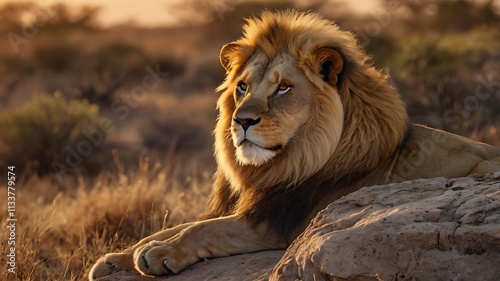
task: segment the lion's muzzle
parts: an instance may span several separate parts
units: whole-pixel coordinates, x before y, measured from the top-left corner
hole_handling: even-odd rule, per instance
[[[250,118],[240,118],[236,117],[233,119],[235,123],[239,124],[243,129],[246,132],[249,127],[258,124],[261,120],[261,118],[254,119]]]

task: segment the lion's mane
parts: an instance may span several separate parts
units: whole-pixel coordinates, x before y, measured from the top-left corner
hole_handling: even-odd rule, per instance
[[[274,13],[264,11],[259,18],[247,19],[243,37],[229,45],[230,53],[221,58],[221,62],[228,69],[225,81],[218,88],[222,93],[218,101],[219,116],[215,131],[215,155],[218,167],[215,177],[214,188],[210,205],[204,217],[213,217],[231,214],[238,214],[256,222],[266,221],[284,234],[288,234],[302,224],[311,211],[317,211],[325,198],[348,192],[344,188],[365,175],[373,173],[380,163],[390,159],[404,139],[408,128],[407,113],[398,93],[387,81],[388,77],[373,67],[370,59],[359,47],[353,34],[340,30],[338,26],[314,14],[289,11]],[[323,115],[322,110],[314,110],[313,123],[300,132],[301,143],[292,145],[270,162],[258,167],[239,165],[234,156],[235,149],[231,141],[230,128],[233,113],[236,107],[233,95],[233,84],[236,76],[254,52],[259,49],[272,59],[279,50],[286,49],[306,76],[318,89],[314,96],[316,104],[325,107],[337,106],[326,96],[338,93],[343,111],[338,119]],[[328,47],[335,50],[342,56],[343,68],[335,88],[321,79],[319,66],[315,63],[317,49]],[[338,143],[328,143],[326,134],[341,131]]]

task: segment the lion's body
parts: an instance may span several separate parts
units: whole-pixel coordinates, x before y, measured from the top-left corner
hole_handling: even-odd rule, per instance
[[[283,237],[290,241],[300,234],[315,214],[335,200],[364,186],[378,185],[405,181],[415,179],[441,177],[453,178],[476,174],[492,173],[500,170],[500,149],[486,144],[476,142],[466,138],[431,128],[419,125],[413,125],[408,128],[407,135],[396,149],[384,161],[380,161],[374,168],[364,171],[357,171],[342,178],[338,178],[336,174],[318,174],[307,179],[293,189],[284,188],[278,185],[268,189],[248,191],[249,195],[236,196],[229,184],[217,184],[213,193],[212,205],[202,217],[207,218],[236,214],[247,217],[251,221],[258,222],[267,220],[273,229],[279,232]],[[216,174],[216,181],[225,183],[224,175]],[[237,209],[233,206],[244,206],[245,209]]]
[[[91,271],[90,278],[108,275],[115,271],[135,269],[144,274],[160,275],[172,272],[176,273],[202,258],[212,257],[285,247],[302,231],[317,212],[338,198],[365,186],[422,178],[465,176],[471,174],[500,171],[500,149],[444,132],[416,125],[409,125],[406,110],[396,90],[387,83],[387,77],[374,68],[363,51],[359,49],[353,35],[314,14],[288,11],[279,13],[264,12],[260,19],[249,19],[242,38],[222,48],[221,62],[227,72],[226,81],[218,88],[222,93],[218,102],[219,116],[215,132],[215,154],[217,165],[210,204],[200,221],[160,232],[147,238],[120,254],[110,254],[99,261]]]
[[[389,182],[399,182],[412,179],[442,177],[450,178],[459,177],[475,174],[493,173],[500,170],[500,149],[492,146],[442,131],[422,126],[414,125],[410,132],[409,138],[403,143],[402,147],[398,152],[394,167],[390,170]]]
[[[480,144],[451,134],[418,126],[409,126],[406,110],[396,90],[386,82],[387,77],[366,63],[369,58],[356,47],[352,35],[315,16],[292,13],[283,13],[277,16],[266,12],[260,20],[250,21],[244,31],[245,37],[229,45],[226,52],[222,51],[221,59],[227,63],[228,77],[219,89],[225,90],[218,102],[220,115],[215,132],[216,141],[215,145],[219,171],[216,175],[212,204],[202,218],[208,218],[236,214],[256,223],[266,221],[290,241],[308,224],[310,218],[332,201],[365,185],[381,184],[417,178],[427,178],[440,176],[453,177],[469,175],[479,162],[499,155],[498,149]],[[237,110],[253,100],[250,95],[235,105],[234,89],[239,73],[244,73],[246,68],[258,73],[260,77],[271,71],[280,72],[279,77],[288,78],[282,69],[274,70],[273,64],[279,54],[282,58],[280,62],[288,72],[296,66],[313,85],[309,91],[315,93],[312,114],[317,119],[310,128],[307,123],[295,132],[295,139],[289,147],[267,163],[260,165],[241,165],[235,160],[236,148],[227,138]],[[325,46],[340,51],[345,69],[334,86],[318,78],[314,57],[309,55]],[[251,94],[258,97],[259,82]],[[322,103],[329,106],[325,110],[319,107]],[[341,133],[331,128],[343,127]],[[294,77],[292,81],[301,80],[305,77]],[[293,109],[293,114],[300,114],[300,110]],[[265,114],[253,112],[257,117]],[[499,159],[496,164],[497,170],[500,166]],[[338,117],[337,112],[342,112],[343,116]],[[341,139],[335,139],[338,133]]]

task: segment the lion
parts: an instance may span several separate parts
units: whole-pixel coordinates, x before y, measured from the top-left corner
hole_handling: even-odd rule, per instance
[[[445,132],[419,125],[410,125],[406,109],[396,89],[388,83],[388,76],[375,69],[369,58],[359,46],[352,33],[340,30],[338,26],[314,13],[288,10],[276,12],[263,11],[259,18],[248,18],[241,38],[222,47],[219,60],[226,71],[226,78],[217,89],[221,94],[217,102],[219,113],[214,133],[215,137],[214,152],[217,165],[208,207],[197,222],[182,224],[147,237],[121,253],[108,254],[97,261],[90,272],[89,279],[94,280],[118,271],[135,270],[144,275],[175,275],[199,260],[271,249],[285,249],[306,227],[315,215],[333,201],[362,187],[421,178],[445,177],[449,178],[500,171],[500,149]]]

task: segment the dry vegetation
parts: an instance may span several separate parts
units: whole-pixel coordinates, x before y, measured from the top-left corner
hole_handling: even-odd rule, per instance
[[[1,280],[81,280],[85,278],[89,268],[98,257],[108,252],[121,249],[136,242],[139,238],[186,221],[192,221],[201,212],[208,194],[210,177],[206,172],[202,174],[192,171],[193,175],[183,181],[175,180],[187,171],[176,171],[177,167],[167,167],[157,164],[152,166],[144,159],[135,173],[120,174],[103,173],[89,186],[80,177],[78,185],[68,184],[66,189],[57,188],[55,183],[48,178],[41,179],[36,177],[18,179],[17,198],[16,254],[17,258],[16,275],[7,273],[8,266],[4,259],[7,254],[7,239],[2,239],[2,251]],[[7,237],[6,221],[2,225],[2,237]],[[6,199],[2,196],[2,206],[6,206]],[[6,191],[6,186],[1,187]]]
[[[0,191],[7,191],[7,165],[16,165],[16,275],[7,273],[7,211],[0,211],[1,227],[0,280],[83,280],[93,262],[104,253],[122,249],[152,232],[195,218],[202,210],[209,191],[213,161],[211,155],[211,133],[216,117],[214,88],[223,80],[223,72],[218,62],[219,47],[238,37],[243,17],[258,13],[263,4],[244,1],[221,12],[211,8],[193,25],[189,25],[189,16],[200,0],[191,0],[181,7],[184,27],[147,29],[126,25],[104,30],[95,22],[99,9],[88,8],[74,13],[61,5],[45,24],[38,22],[39,31],[15,52],[8,40],[0,41]],[[342,10],[342,5],[320,0],[312,8],[337,21],[343,28],[354,30],[379,67],[390,73],[406,102],[413,121],[426,124],[499,146],[500,104],[500,17],[489,1],[478,5],[471,1],[404,1],[397,8],[389,5],[395,1],[382,1],[384,9],[379,16],[356,17]],[[75,150],[85,136],[79,133],[100,128],[102,120],[110,120],[113,130],[103,135],[103,140],[92,147],[92,152],[63,174],[56,174],[52,164],[56,161],[67,165],[68,145]],[[11,32],[22,34],[24,15],[41,12],[40,6],[27,3],[0,6],[0,33],[6,36]],[[138,100],[130,97],[136,87],[146,87],[143,80],[151,73],[145,68],[160,69],[162,81]],[[269,9],[291,7],[286,1],[266,5]],[[7,206],[6,196],[0,196],[0,206]]]

